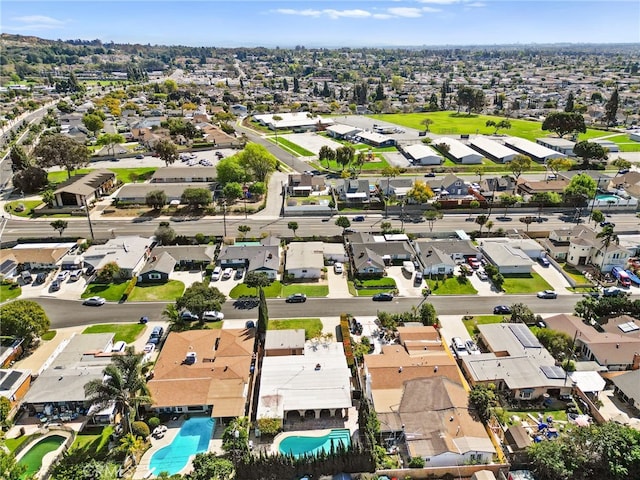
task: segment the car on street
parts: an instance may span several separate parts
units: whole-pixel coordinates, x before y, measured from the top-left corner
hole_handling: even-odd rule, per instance
[[[436,175],[434,172],[429,172],[424,175],[424,177],[432,178],[437,176]]]
[[[134,157],[137,159],[144,159],[144,155],[143,154],[139,154]]]
[[[617,174],[621,175],[626,174],[630,172],[630,169],[628,168],[623,168],[618,171]]]
[[[256,328],[255,327],[255,322],[250,320],[245,323],[245,328],[250,329]]]
[[[394,297],[392,293],[386,293],[382,292],[384,293],[380,293],[373,295],[372,300],[375,301],[392,301]]]
[[[222,321],[224,318],[224,314],[221,312],[217,311],[213,310],[215,311],[207,311],[203,312],[202,319],[204,321]]]
[[[199,317],[196,315],[187,310],[185,310],[180,314],[180,318],[184,321],[198,321]]]
[[[493,312],[495,314],[510,314],[511,312],[511,310],[509,306],[503,305],[498,305],[494,307]]]
[[[220,266],[216,266],[212,272],[211,278],[211,282],[218,281],[220,278],[222,273],[222,269]]]
[[[365,216],[361,215],[360,215],[353,217],[353,221],[357,222],[361,222],[365,221]]]
[[[286,298],[286,303],[305,303],[307,298],[305,294],[301,293],[296,293],[291,295]]]
[[[104,305],[106,301],[103,297],[94,296],[88,298],[83,301],[83,305],[92,306],[100,306]]]
[[[544,267],[549,267],[550,265],[550,264],[549,260],[545,257],[539,257],[538,260],[540,264]]]
[[[345,228],[344,230],[344,234],[350,234],[357,233],[357,231],[353,229],[349,228]]]
[[[478,275],[479,279],[483,281],[487,281],[488,280],[488,276],[485,271],[478,270],[477,273],[477,277]]]
[[[543,299],[553,299],[557,298],[557,292],[556,292],[552,290],[545,290],[537,293],[537,297]]]
[[[608,221],[604,221],[600,223],[600,227],[604,227],[603,228],[608,226],[614,228],[616,224]]]
[[[603,289],[603,296],[606,297],[614,297],[621,296],[625,294],[625,291],[619,288],[615,287],[609,287]]]

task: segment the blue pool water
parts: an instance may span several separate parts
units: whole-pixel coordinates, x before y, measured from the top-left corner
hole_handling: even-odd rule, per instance
[[[610,200],[616,202],[620,200],[620,199],[621,198],[614,195],[610,195],[602,194],[596,196],[596,200],[603,202],[606,202]]]
[[[212,418],[200,417],[190,419],[185,421],[177,435],[170,444],[160,449],[154,453],[150,461],[150,468],[155,476],[162,472],[167,472],[171,475],[176,474],[186,466],[190,456],[207,451],[212,434],[216,422]]]
[[[286,438],[280,443],[279,448],[280,453],[287,454],[292,454],[296,457],[306,454],[316,454],[323,450],[328,453],[330,452],[332,443],[336,449],[341,442],[347,448],[350,444],[350,431],[347,429],[334,429],[328,434],[320,437],[304,436],[291,436]]]

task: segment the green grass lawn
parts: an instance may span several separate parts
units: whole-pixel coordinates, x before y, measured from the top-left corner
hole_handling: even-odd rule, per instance
[[[508,424],[513,426],[513,422],[510,420],[515,414],[522,420],[528,420],[531,424],[532,421],[528,414],[532,414],[536,419],[538,413],[543,413],[545,421],[548,416],[552,416],[555,421],[562,421],[567,422],[568,420],[566,410],[548,410],[541,408],[540,409],[531,411],[527,411],[525,410],[521,411],[507,410],[505,412],[506,417],[509,418]]]
[[[31,439],[33,435],[23,435],[16,438],[8,438],[4,440],[4,445],[8,448],[10,452],[14,452],[18,447]]]
[[[124,282],[108,284],[94,283],[89,284],[81,296],[81,298],[88,298],[94,296],[99,296],[104,298],[108,301],[119,301],[122,297],[126,289],[129,282],[125,281]]]
[[[426,279],[428,285],[433,295],[473,295],[478,293],[469,280],[463,283],[459,281],[458,277],[451,277],[444,280]]]
[[[100,324],[89,326],[82,332],[83,334],[96,333],[115,333],[114,342],[123,341],[128,344],[131,343],[137,339],[146,327],[145,325],[138,323],[133,323],[131,324]]]
[[[236,285],[229,294],[229,298],[236,299],[244,296],[257,297],[257,289],[248,287],[244,283]],[[265,297],[270,298],[275,298],[280,296],[282,289],[282,284],[278,281],[273,281],[272,284],[264,288]]]
[[[136,285],[128,298],[129,301],[173,301],[182,296],[185,289],[185,286],[183,282],[176,280],[170,280],[166,283],[162,284],[152,284],[146,285],[144,284]]]
[[[563,271],[566,273],[579,284],[592,284],[592,282],[587,279],[583,274],[574,267],[565,263],[566,264],[562,264]]]
[[[504,279],[503,290],[508,294],[523,294],[534,293],[547,289],[552,290],[551,285],[546,282],[540,275],[533,271],[531,274],[513,275],[504,275]]]
[[[469,334],[472,338],[476,336],[479,332],[476,325],[490,324],[495,323],[501,323],[503,319],[503,315],[484,315],[482,316],[475,316],[468,320],[463,320],[463,323]]]
[[[69,450],[70,454],[76,451],[81,451],[88,456],[86,457],[99,459],[105,457],[109,451],[108,449],[109,439],[114,430],[113,426],[108,426],[101,429],[99,428],[85,428],[82,432],[77,434]]]
[[[18,297],[21,293],[21,287],[17,284],[2,283],[0,286],[0,302],[4,302]]]
[[[387,288],[391,289],[396,288],[396,283],[394,279],[389,277],[382,277],[384,278],[374,279],[361,280],[360,283],[362,287],[360,288]]]
[[[305,318],[301,319],[271,320],[268,322],[268,330],[305,329],[305,339],[308,340],[317,336],[322,332],[322,321],[318,318]]]
[[[108,169],[116,174],[117,179],[124,183],[142,182],[149,179],[157,169],[156,167],[141,167],[137,168],[110,168]],[[68,176],[66,171],[48,172],[48,179],[51,184],[57,184],[66,180]],[[94,169],[77,169],[71,174],[86,174]]]
[[[622,134],[616,135],[606,139],[609,140],[617,144],[620,148],[620,152],[640,152],[640,143],[630,140],[629,136],[625,133],[620,133]]]
[[[294,153],[299,156],[308,157],[314,156],[315,154],[292,142],[287,139],[278,136],[277,144],[286,149]],[[275,137],[270,138],[275,144]]]
[[[14,200],[16,201],[7,202],[4,207],[5,211],[13,215],[20,217],[32,217],[31,210],[39,206],[43,202],[40,200]],[[19,212],[15,210],[19,205],[23,205],[24,209]]]
[[[388,163],[381,155],[377,154],[375,155],[376,161],[365,162],[362,167],[362,171],[369,171],[380,170],[390,165]],[[327,168],[327,164],[329,165],[329,169],[340,173],[343,169],[342,165],[334,160],[328,162],[324,159],[321,163],[318,159],[318,164],[323,168]],[[344,169],[349,171],[349,165]]]
[[[430,126],[430,132],[443,135],[452,134],[492,134],[494,129],[485,125],[487,120],[501,121],[503,117],[473,114],[469,116],[462,112],[458,115],[455,111],[442,111],[438,112],[399,114],[390,114],[368,115],[372,118],[399,125],[424,131],[424,127],[420,122],[427,117],[434,121]],[[538,122],[516,119],[509,119],[512,128],[508,130],[501,130],[497,133],[524,138],[534,141],[536,138],[548,136],[551,132],[541,131],[542,122]],[[592,129],[588,129],[586,134],[579,135],[579,141],[604,136],[607,132]]]
[[[49,330],[42,335],[41,338],[44,341],[49,341],[56,337],[57,332],[56,330]]]
[[[295,284],[282,285],[281,297],[285,297],[297,293],[303,293],[307,295],[307,297],[326,297],[329,292],[328,285],[308,284],[301,284],[295,283]]]

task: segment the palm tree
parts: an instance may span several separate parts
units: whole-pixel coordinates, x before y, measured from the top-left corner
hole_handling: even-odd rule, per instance
[[[131,457],[135,466],[138,462],[138,455],[146,449],[146,444],[145,440],[132,434],[127,434],[120,439],[120,444],[117,448],[118,451],[123,452],[127,456]]]
[[[601,270],[604,266],[604,263],[606,259],[607,250],[611,244],[619,245],[619,239],[618,235],[614,231],[614,226],[608,225],[603,227],[602,231],[597,234],[595,237],[601,239],[601,244],[604,249],[603,258],[600,266]]]
[[[487,229],[489,235],[492,228],[494,225],[493,221],[489,220],[490,221],[487,221],[485,225]]]
[[[181,331],[185,329],[186,325],[182,319],[178,310],[175,304],[171,303],[172,304],[168,304],[162,313],[162,317],[168,321],[170,325],[170,329],[173,331]]]
[[[88,382],[84,387],[87,400],[98,409],[103,409],[111,404],[115,404],[116,411],[120,413],[124,431],[131,434],[131,416],[133,410],[134,418],[138,416],[138,406],[142,403],[151,403],[150,394],[143,373],[147,365],[142,362],[143,354],[135,354],[133,347],[128,347],[123,355],[112,356],[112,363],[106,366],[103,372],[105,376],[101,379],[95,379]]]
[[[388,166],[388,167],[383,168],[381,172],[382,176],[387,177],[386,188],[382,190],[382,195],[385,207],[385,218],[388,216],[387,211],[389,193],[390,179],[395,177],[400,174],[400,169],[397,167]]]
[[[476,217],[475,222],[475,223],[479,225],[479,232],[478,236],[481,236],[483,226],[487,224],[488,220],[488,216],[483,214]]]

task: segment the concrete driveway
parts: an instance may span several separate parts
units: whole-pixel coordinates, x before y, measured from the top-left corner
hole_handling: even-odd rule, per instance
[[[499,292],[492,283],[489,279],[485,280],[480,279],[477,274],[478,271],[483,271],[485,270],[481,268],[481,269],[473,271],[473,275],[467,277],[470,282],[474,288],[478,291],[478,296],[495,296],[504,295],[504,292]],[[454,270],[455,275],[459,275],[460,268],[458,265]]]
[[[388,276],[395,280],[399,292],[397,296],[406,297],[417,297],[422,298],[422,289],[426,286],[423,281],[420,286],[415,286],[414,281],[415,273],[408,277],[403,273],[402,267],[398,266],[392,266],[387,268]]]
[[[202,282],[205,272],[197,270],[191,271],[174,271],[169,275],[170,280],[178,280],[184,283],[185,289],[190,287],[193,283],[198,282]]]
[[[465,341],[471,338],[462,321],[462,317],[458,315],[438,315],[441,324],[440,335],[445,338],[448,345],[450,344],[453,337],[458,337]]]
[[[348,286],[346,270],[341,274],[336,274],[332,266],[327,266],[327,278],[329,290],[328,298],[349,298],[352,296],[349,291]]]
[[[571,286],[569,283],[553,264],[548,267],[544,267],[537,263],[533,265],[533,270],[537,273],[551,285],[552,289],[556,291],[560,295],[572,295],[572,293],[566,289]]]
[[[94,277],[87,277],[83,275],[76,281],[70,281],[69,278],[62,282],[60,290],[54,292],[50,290],[51,283],[55,280],[59,271],[53,271],[47,278],[44,284],[34,286],[33,283],[22,287],[22,294],[20,298],[52,297],[70,299],[80,299],[88,284]]]

